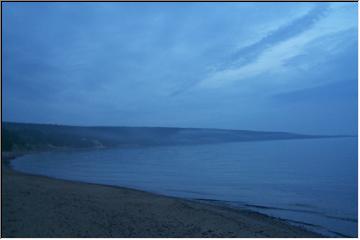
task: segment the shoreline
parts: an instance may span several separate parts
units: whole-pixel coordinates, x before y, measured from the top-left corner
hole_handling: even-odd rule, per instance
[[[283,220],[250,210],[233,208],[221,206],[179,198],[160,195],[154,193],[122,187],[72,181],[53,178],[20,172],[11,168],[9,162],[20,154],[13,154],[2,153],[2,188],[3,194],[2,237],[202,237],[325,237],[319,234],[291,224]]]

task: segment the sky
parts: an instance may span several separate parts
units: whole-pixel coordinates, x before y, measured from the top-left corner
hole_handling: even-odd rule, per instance
[[[28,3],[2,2],[2,18],[3,36],[2,55],[2,121],[8,121],[93,126],[143,126],[188,127],[278,131],[314,134],[357,134],[357,92],[358,62],[357,3],[325,2],[255,3],[244,2],[212,3],[110,3]]]

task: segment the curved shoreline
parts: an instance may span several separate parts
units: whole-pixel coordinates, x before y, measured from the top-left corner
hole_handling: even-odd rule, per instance
[[[2,190],[3,195],[2,208],[3,212],[2,231],[2,237],[323,237],[322,235],[291,225],[285,221],[246,209],[237,209],[209,204],[178,198],[159,195],[152,193],[121,187],[64,180],[24,173],[14,170],[6,163],[10,158],[2,155]]]

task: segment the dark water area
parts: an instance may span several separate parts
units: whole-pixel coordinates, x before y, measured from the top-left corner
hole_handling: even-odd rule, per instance
[[[186,146],[171,146],[140,148],[129,148],[68,152],[52,152],[28,155],[16,159],[11,163],[16,170],[63,179],[128,187],[149,191],[166,195],[217,202],[235,207],[244,207],[273,216],[285,219],[290,223],[302,226],[329,236],[357,236],[358,212],[357,195],[358,187],[357,138],[282,140],[255,142],[244,142]]]

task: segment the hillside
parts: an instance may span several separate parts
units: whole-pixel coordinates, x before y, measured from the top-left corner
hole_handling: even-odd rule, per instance
[[[37,124],[2,122],[2,147],[3,151],[21,150],[41,150],[59,148],[87,148],[118,147],[141,146],[169,145],[186,144],[200,144],[241,141],[256,141],[269,140],[292,139],[322,137],[320,136],[302,135],[283,132],[268,132],[256,131],[234,130],[206,129],[188,128],[145,127],[85,127],[42,124]]]

